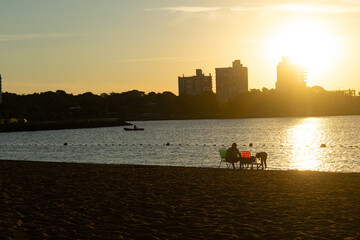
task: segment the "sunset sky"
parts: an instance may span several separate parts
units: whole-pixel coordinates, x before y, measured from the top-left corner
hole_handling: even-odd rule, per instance
[[[274,1],[254,0],[242,1],[224,0],[220,1],[208,0],[33,0],[0,0],[0,73],[3,77],[3,91],[24,94],[37,92],[63,90],[70,93],[78,94],[90,91],[96,94],[127,91],[135,89],[147,92],[157,92],[170,91],[178,95],[177,77],[194,75],[197,68],[201,68],[207,74],[213,74],[213,88],[215,92],[215,67],[230,67],[233,60],[238,59],[249,69],[249,88],[274,88],[276,80],[276,66],[283,56],[290,56],[294,62],[308,67],[309,77],[308,86],[320,85],[328,90],[349,89],[360,90],[360,0],[326,1]]]

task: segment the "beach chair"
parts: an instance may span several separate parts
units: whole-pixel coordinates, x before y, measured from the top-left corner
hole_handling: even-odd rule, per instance
[[[220,150],[219,148],[220,158],[220,163],[218,168],[220,168],[222,162],[223,164],[223,161],[226,165],[228,169],[229,167],[230,169],[231,163],[226,161],[226,155],[227,149],[223,148],[221,148]]]
[[[257,169],[259,169],[259,165],[261,165],[257,162],[256,157],[250,155],[252,154],[248,151],[243,151],[239,154],[241,154],[240,166],[239,167],[241,170],[242,166],[245,166],[245,164],[247,169],[251,164],[251,169],[253,169],[253,168],[254,163],[257,167]]]

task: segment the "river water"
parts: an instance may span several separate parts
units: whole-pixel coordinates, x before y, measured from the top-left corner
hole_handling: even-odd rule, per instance
[[[323,171],[360,172],[360,116],[337,116],[333,117],[295,118],[222,119],[218,120],[183,120],[161,121],[143,121],[131,122],[140,127],[144,127],[145,131],[124,131],[122,127],[26,132],[0,133],[1,140],[0,147],[0,159],[90,163],[163,165],[174,166],[219,167],[220,159],[218,149],[224,147],[228,148],[233,142],[237,143],[240,151],[250,151],[254,156],[256,152],[264,151],[268,153],[268,169],[285,170],[291,169]],[[327,147],[320,147],[323,143]],[[248,145],[252,143],[252,148]]]

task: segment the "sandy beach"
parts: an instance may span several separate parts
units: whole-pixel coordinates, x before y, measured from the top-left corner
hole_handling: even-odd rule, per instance
[[[174,239],[360,239],[360,200],[360,173],[330,173],[302,171],[269,171],[173,167],[122,165],[81,164],[16,161],[4,161],[0,162],[0,192],[1,196],[0,209],[0,236],[4,239]]]

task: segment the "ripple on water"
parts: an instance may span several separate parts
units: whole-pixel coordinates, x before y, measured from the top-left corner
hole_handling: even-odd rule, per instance
[[[0,133],[7,142],[0,144],[0,159],[79,162],[163,165],[217,167],[220,159],[218,149],[230,146],[232,142],[237,142],[240,150],[250,151],[253,155],[257,152],[264,151],[269,154],[268,163],[270,169],[306,169],[324,171],[360,172],[360,158],[358,136],[360,132],[359,116],[351,116],[347,117],[291,118],[247,119],[211,120],[154,121],[136,122],[136,125],[144,127],[146,131],[136,132],[125,132],[122,127],[31,132],[5,133]],[[69,143],[65,147],[63,143]],[[319,147],[324,143],[325,147]]]

